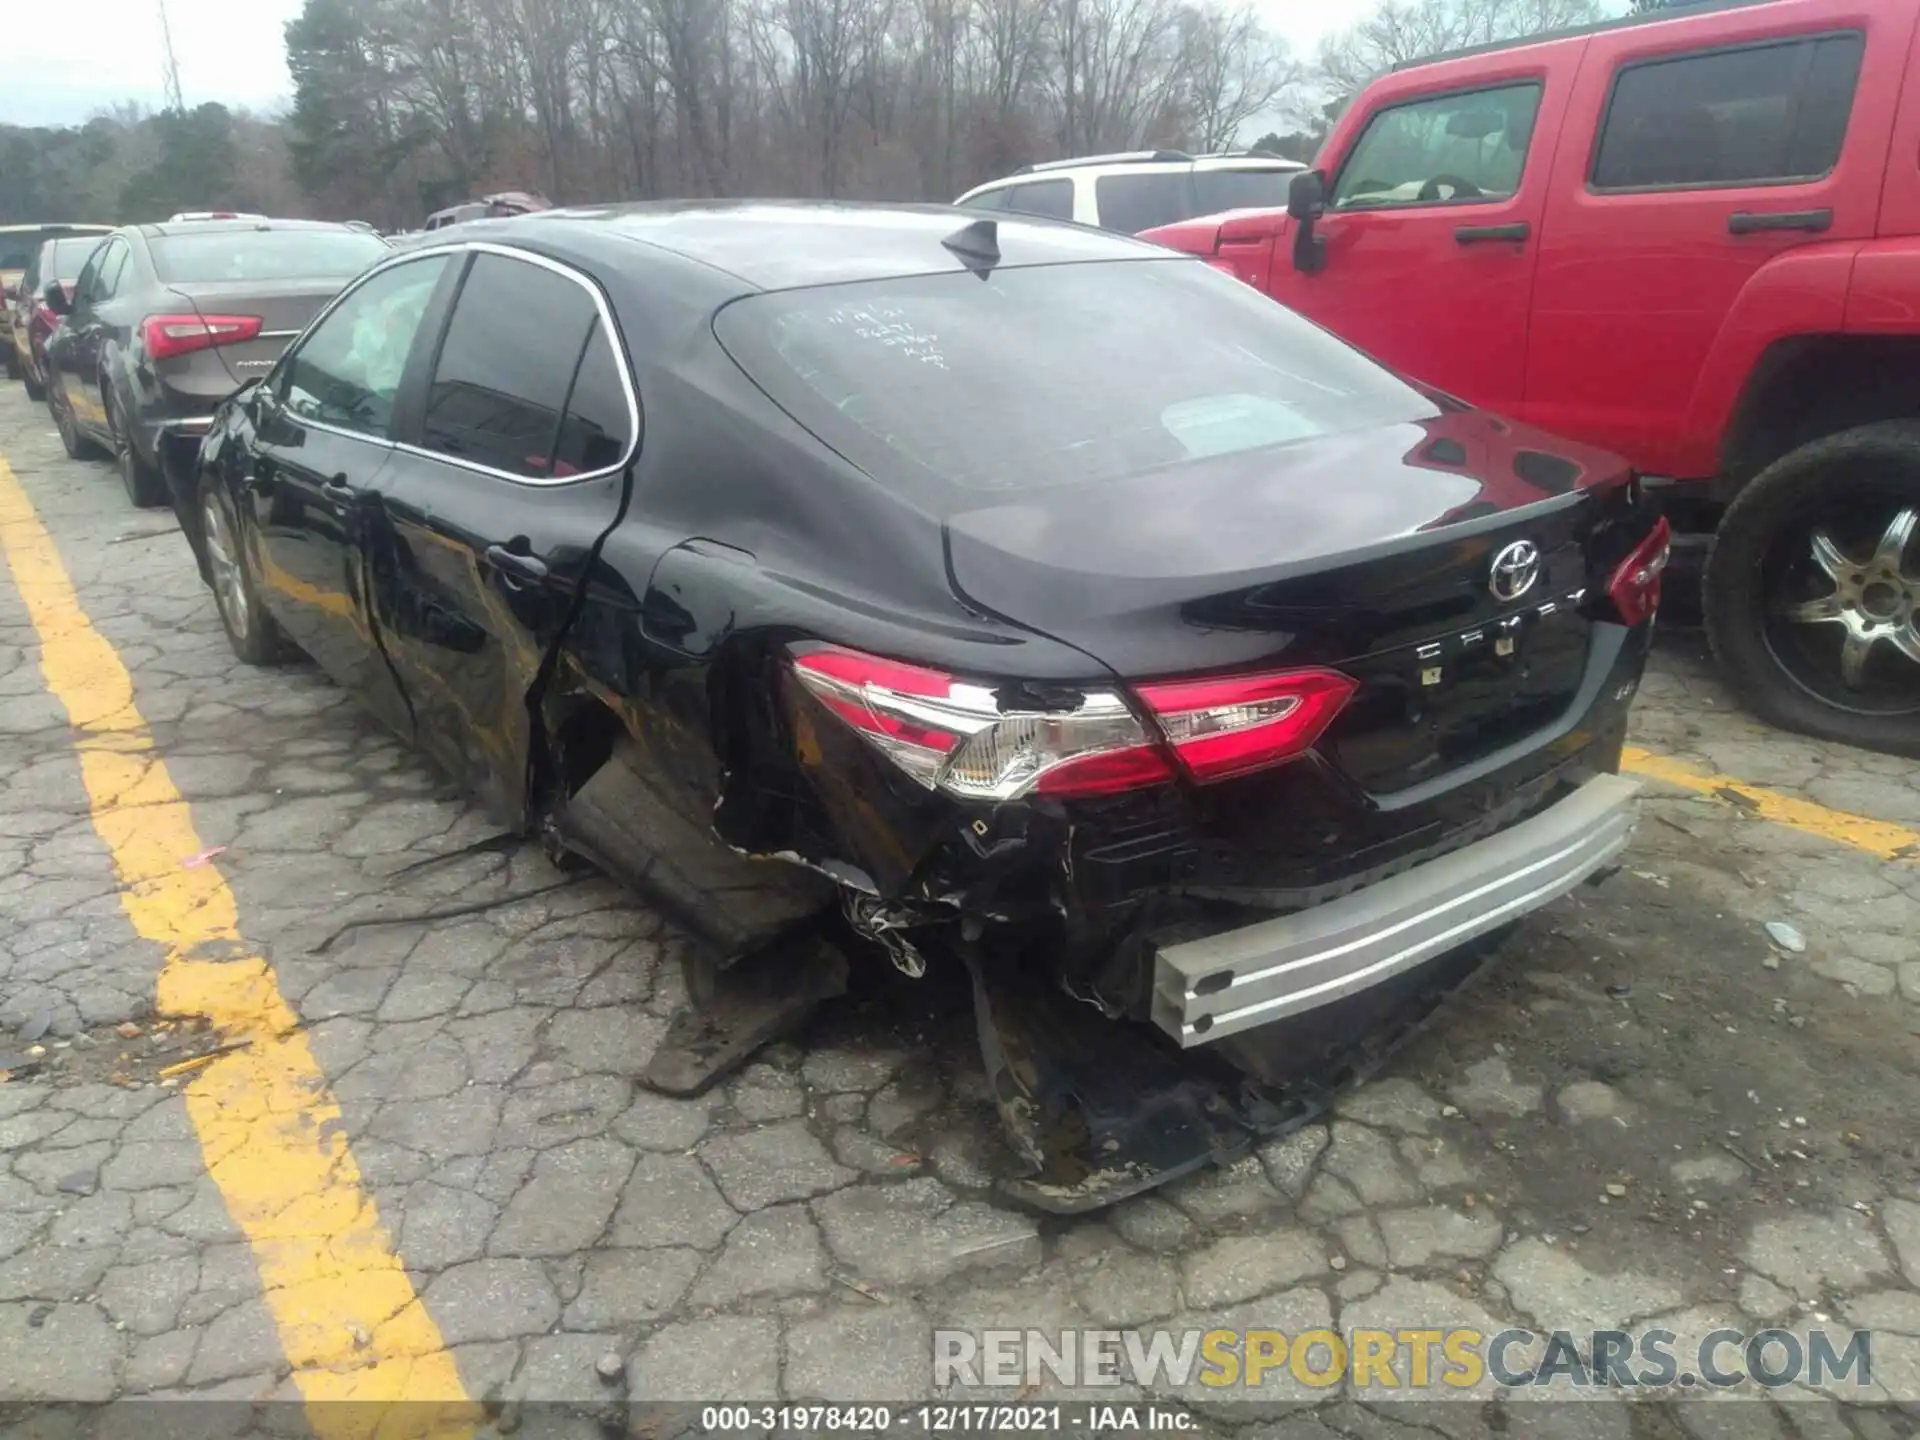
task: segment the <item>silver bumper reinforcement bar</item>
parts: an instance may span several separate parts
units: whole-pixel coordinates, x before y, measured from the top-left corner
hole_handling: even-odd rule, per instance
[[[1625,849],[1635,826],[1638,783],[1616,775],[1601,775],[1534,817],[1478,842],[1335,900],[1255,925],[1157,950],[1153,1019],[1185,1047],[1200,1045],[1339,1000],[1397,975],[1568,893]]]

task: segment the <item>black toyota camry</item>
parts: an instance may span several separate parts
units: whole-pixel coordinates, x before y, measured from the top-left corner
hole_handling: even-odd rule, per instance
[[[696,1091],[848,984],[848,956],[884,957],[906,975],[970,986],[991,1088],[1025,1170],[1009,1188],[1044,1209],[1086,1210],[1224,1158],[1317,1112],[1480,965],[1515,919],[1609,870],[1632,830],[1634,785],[1615,774],[1656,608],[1668,537],[1621,461],[1524,430],[1397,377],[1248,287],[1192,258],[1076,226],[931,208],[718,203],[563,210],[440,231],[373,268],[338,296],[264,378],[225,403],[200,454],[203,566],[237,653],[261,664],[302,650],[480,795],[505,825],[646,891],[689,930],[688,1007],[652,1058],[649,1080],[665,1091]]]

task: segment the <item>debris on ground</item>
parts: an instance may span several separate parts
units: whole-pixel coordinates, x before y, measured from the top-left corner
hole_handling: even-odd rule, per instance
[[[1806,951],[1806,940],[1800,931],[1790,924],[1780,921],[1768,921],[1763,928],[1771,941],[1790,953],[1798,954]]]

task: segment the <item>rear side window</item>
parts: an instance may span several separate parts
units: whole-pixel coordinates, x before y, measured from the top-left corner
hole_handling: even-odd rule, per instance
[[[1073,182],[1067,178],[1010,186],[1007,192],[1006,208],[1015,212],[1056,219],[1072,220],[1074,210]]]
[[[1595,154],[1591,183],[1596,190],[1738,186],[1814,179],[1830,171],[1840,155],[1863,53],[1864,36],[1853,32],[1628,65],[1617,75]]]
[[[148,241],[159,279],[168,284],[292,279],[348,279],[389,253],[386,244],[374,235],[344,228],[338,231],[231,229],[157,236]]]
[[[622,459],[632,438],[631,413],[619,365],[605,325],[597,320],[576,374],[561,425],[552,471],[556,478],[567,478],[608,468]]]
[[[552,477],[561,416],[599,313],[593,299],[580,283],[544,266],[484,251],[476,256],[461,288],[431,381],[422,443],[427,449],[519,478]]]
[[[1240,170],[1197,170],[1192,177],[1199,214],[1210,214],[1233,209],[1263,209],[1282,208],[1286,205],[1292,172],[1267,169],[1244,169]]]
[[[1102,228],[1129,234],[1190,218],[1196,213],[1189,173],[1183,171],[1172,173],[1119,174],[1100,176],[1095,183],[1096,199]]]
[[[1331,208],[1346,210],[1424,204],[1464,204],[1509,199],[1518,188],[1541,96],[1540,84],[1532,82],[1493,89],[1445,94],[1394,106],[1374,114],[1338,173]]]

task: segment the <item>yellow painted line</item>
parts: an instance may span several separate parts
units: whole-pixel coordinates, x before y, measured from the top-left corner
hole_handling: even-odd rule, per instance
[[[53,542],[4,457],[0,455],[0,546],[40,640],[44,683],[67,711],[96,830],[112,855],[127,915],[138,934],[164,947],[156,1003],[165,1016],[207,1016],[223,1041],[249,1043],[214,1059],[183,1085],[183,1094],[211,1175],[233,1219],[247,1237],[311,1426],[320,1439],[469,1434],[480,1413],[467,1396],[442,1337],[413,1289],[340,1128],[340,1110],[268,963],[241,938],[234,896],[214,864],[183,868],[205,846],[135,703],[130,676],[117,653],[86,617]]]
[[[1715,773],[1704,773],[1671,758],[1635,747],[1626,747],[1621,767],[1628,772],[1722,799],[1768,821],[1888,859],[1920,857],[1920,832],[1900,825],[1837,810]]]

